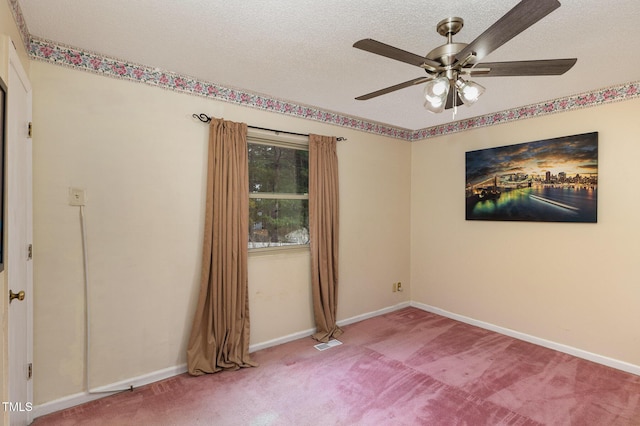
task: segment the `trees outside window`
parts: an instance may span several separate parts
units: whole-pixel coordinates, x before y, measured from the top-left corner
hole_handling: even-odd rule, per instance
[[[308,190],[308,145],[284,146],[273,141],[253,140],[250,136],[248,147],[249,175],[249,248],[252,249],[291,246],[309,245]]]

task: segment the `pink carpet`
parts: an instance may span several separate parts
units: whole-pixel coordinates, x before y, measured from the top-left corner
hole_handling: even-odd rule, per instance
[[[259,367],[198,377],[183,375],[36,419],[35,425],[407,425],[640,425],[640,377],[412,308],[401,310],[344,327],[345,332],[340,338],[343,344],[321,352],[312,347],[316,342],[307,338],[253,353],[253,359],[260,363]]]

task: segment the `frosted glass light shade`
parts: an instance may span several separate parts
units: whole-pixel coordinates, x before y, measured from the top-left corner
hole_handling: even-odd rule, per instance
[[[430,81],[425,85],[424,92],[425,101],[424,106],[429,111],[436,113],[442,112],[444,110],[450,86],[449,79],[443,76]]]
[[[485,92],[485,88],[481,85],[472,81],[465,81],[459,78],[456,82],[456,87],[461,99],[465,105],[469,106],[476,102],[480,96]]]

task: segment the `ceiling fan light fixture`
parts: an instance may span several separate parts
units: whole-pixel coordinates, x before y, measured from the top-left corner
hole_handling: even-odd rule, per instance
[[[465,105],[469,106],[476,102],[483,93],[484,93],[485,89],[482,85],[472,81],[466,81],[460,78],[455,81],[456,88],[461,99]]]
[[[424,92],[425,101],[424,106],[426,109],[432,112],[437,113],[444,111],[447,97],[450,87],[450,83],[448,77],[442,76],[430,81],[425,85]]]
[[[364,100],[389,93],[427,81],[424,94],[425,100],[424,106],[431,112],[441,112],[445,109],[453,108],[454,118],[459,104],[463,103],[468,106],[474,104],[486,89],[477,83],[458,78],[462,75],[469,76],[473,75],[489,77],[516,76],[562,75],[575,65],[577,58],[531,60],[500,62],[482,62],[485,57],[558,8],[561,3],[556,0],[520,0],[517,4],[470,43],[453,42],[453,37],[463,28],[464,20],[459,17],[446,18],[436,25],[436,31],[447,39],[446,43],[431,50],[425,56],[409,52],[372,39],[363,39],[356,42],[352,47],[422,68],[429,77],[412,79],[356,98],[358,100]]]

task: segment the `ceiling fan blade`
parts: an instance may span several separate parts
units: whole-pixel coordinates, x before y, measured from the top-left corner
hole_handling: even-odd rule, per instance
[[[382,89],[354,98],[357,100],[366,100],[385,94],[404,88],[419,84],[427,81],[433,78],[431,77],[422,77],[411,80]]]
[[[353,47],[396,60],[427,69],[434,70],[442,65],[439,63],[425,58],[425,57],[412,53],[403,50],[386,44],[372,39],[363,39],[354,43]]]
[[[454,56],[457,61],[463,61],[471,54],[475,55],[476,61],[480,60],[490,53],[510,40],[520,33],[534,24],[559,7],[560,3],[556,0],[523,0],[513,8],[480,35],[462,50]]]
[[[514,76],[528,76],[551,75],[559,75],[563,74],[573,67],[577,60],[575,57],[569,59],[535,60],[504,62],[486,62],[475,65],[475,68],[484,69],[489,69],[489,72],[484,72],[481,70],[476,74],[473,73],[473,68],[469,69],[470,73],[476,77]]]

